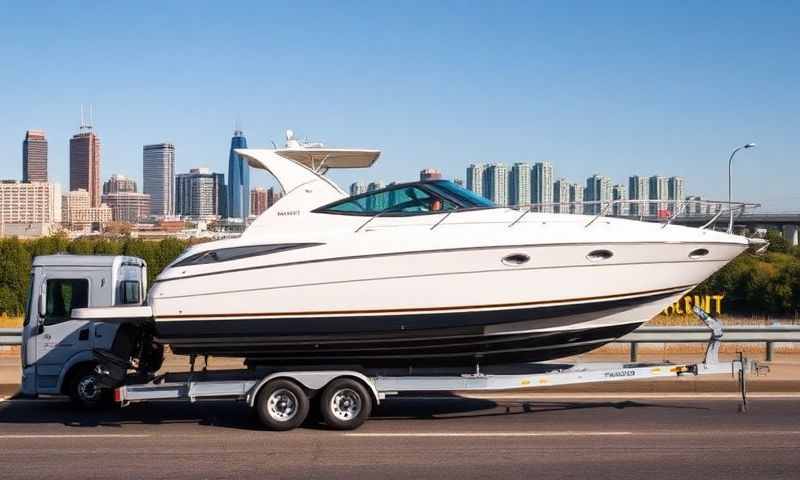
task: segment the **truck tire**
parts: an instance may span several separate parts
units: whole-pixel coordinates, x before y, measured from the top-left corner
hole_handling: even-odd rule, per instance
[[[67,387],[67,392],[74,404],[86,409],[98,409],[110,405],[112,398],[112,390],[99,387],[98,379],[98,375],[94,370],[94,365],[83,365],[70,375],[70,380]]]
[[[325,388],[320,399],[320,408],[323,419],[330,428],[338,430],[352,430],[362,425],[370,417],[372,406],[372,397],[368,391],[361,382],[350,378],[339,378],[329,383]]]
[[[294,382],[284,379],[274,379],[262,387],[256,399],[255,408],[262,424],[271,430],[284,431],[293,429],[301,425],[305,420],[309,411],[309,399],[305,392]]]

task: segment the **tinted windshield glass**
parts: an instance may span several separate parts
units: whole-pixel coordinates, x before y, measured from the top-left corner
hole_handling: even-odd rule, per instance
[[[372,192],[354,197],[324,207],[319,211],[330,213],[343,213],[357,215],[373,215],[383,212],[388,216],[397,215],[420,214],[451,210],[458,208],[457,204],[445,198],[433,194],[415,185],[404,185]]]
[[[452,182],[444,180],[432,182],[429,185],[435,189],[442,191],[445,195],[455,197],[459,202],[463,204],[463,208],[478,208],[483,207],[490,208],[495,207],[495,204],[489,200]]]

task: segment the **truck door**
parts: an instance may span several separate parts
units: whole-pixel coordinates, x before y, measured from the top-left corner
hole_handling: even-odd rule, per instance
[[[90,306],[91,283],[89,278],[68,275],[59,273],[50,278],[46,278],[42,283],[44,301],[37,312],[38,326],[35,331],[34,354],[28,363],[36,365],[37,388],[41,393],[57,386],[60,373],[68,359],[78,352],[91,349],[91,341],[90,322],[71,319],[71,310],[77,308],[84,308]]]

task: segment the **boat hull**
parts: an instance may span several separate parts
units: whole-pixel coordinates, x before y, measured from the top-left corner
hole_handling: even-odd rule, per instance
[[[170,344],[174,353],[248,358],[250,364],[285,365],[322,364],[339,365],[360,365],[364,367],[423,367],[449,365],[495,364],[549,360],[587,352],[630,332],[657,313],[665,304],[679,298],[686,288],[679,287],[671,290],[596,301],[499,309],[495,308],[456,312],[353,315],[338,318],[312,317],[271,318],[254,316],[234,319],[210,318],[185,322],[160,322],[157,327],[157,341]]]

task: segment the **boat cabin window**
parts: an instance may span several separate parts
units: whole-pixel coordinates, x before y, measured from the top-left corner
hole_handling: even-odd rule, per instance
[[[118,304],[139,304],[141,301],[140,295],[141,289],[139,281],[131,280],[124,280],[119,283]]]
[[[447,181],[435,181],[396,185],[341,200],[315,210],[319,213],[331,213],[353,215],[375,215],[380,213],[385,216],[400,216],[442,212],[466,208],[489,208],[494,206],[492,203]]]

